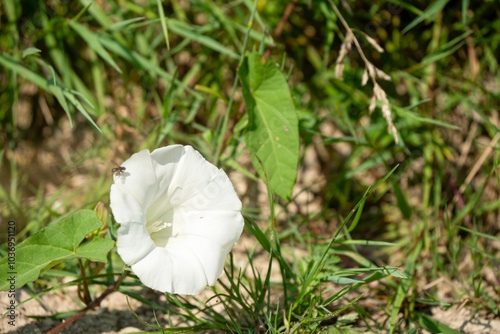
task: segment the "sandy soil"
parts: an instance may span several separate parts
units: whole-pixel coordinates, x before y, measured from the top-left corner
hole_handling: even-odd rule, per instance
[[[61,319],[45,318],[55,314],[83,308],[81,303],[77,303],[76,286],[72,286],[49,293],[16,308],[15,328],[9,324],[9,319],[5,317],[0,320],[0,334],[23,334],[46,333],[61,323]],[[154,332],[155,330],[141,324],[128,307],[126,296],[118,291],[108,296],[99,307],[88,313],[58,333],[71,334],[115,334],[143,332]],[[465,305],[457,305],[445,311],[439,307],[435,307],[425,310],[436,319],[454,329],[465,333],[500,334],[500,318],[495,318],[490,314],[478,312],[474,315],[474,310],[466,307]],[[132,309],[145,321],[151,324],[155,324],[154,311],[161,326],[167,326],[170,317],[162,311],[154,310],[149,306],[145,305],[134,299],[128,298]],[[374,295],[372,290],[363,291],[364,297],[357,303],[370,313],[374,319],[384,321],[385,317],[384,313],[380,308],[382,302],[386,308],[386,302]],[[246,261],[246,251],[253,247],[255,241],[247,236],[243,236],[233,250],[235,266],[243,266]],[[148,288],[143,288],[136,291],[143,297],[162,306],[167,306],[165,296]],[[264,274],[268,259],[264,252],[258,252],[253,261],[259,271]],[[7,292],[0,292],[0,309],[4,312],[8,305],[9,300]],[[29,298],[31,294],[24,288],[17,292],[16,299],[18,303]],[[361,320],[352,326],[361,332],[367,332],[367,328]],[[271,276],[274,281],[280,280],[278,266],[274,266],[275,271]],[[208,290],[200,296],[208,299],[212,293]],[[354,309],[349,309],[346,314],[353,313]],[[43,317],[43,319],[34,319],[33,316]],[[429,333],[423,330],[419,333]],[[221,279],[226,280],[223,274]]]

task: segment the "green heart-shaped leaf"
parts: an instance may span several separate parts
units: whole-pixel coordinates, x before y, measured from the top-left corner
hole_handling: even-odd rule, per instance
[[[106,255],[114,246],[114,240],[99,238],[84,241],[85,237],[91,232],[101,227],[102,223],[97,217],[95,211],[89,210],[80,210],[60,223],[46,227],[17,246],[10,238],[8,245],[8,256],[0,260],[0,290],[10,290],[13,284],[17,290],[28,282],[36,280],[39,276],[42,269],[49,266],[52,262],[76,258],[84,258],[94,261],[107,263]]]
[[[290,200],[293,186],[296,180],[299,155],[299,137],[297,113],[285,78],[274,62],[264,60],[259,54],[254,52],[248,55],[239,69],[239,73],[242,83],[243,93],[249,118],[245,133],[245,139],[254,166],[263,180],[267,179],[271,190],[284,199]]]

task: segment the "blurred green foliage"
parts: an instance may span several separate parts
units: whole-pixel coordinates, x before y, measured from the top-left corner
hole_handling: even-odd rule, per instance
[[[386,246],[373,258],[369,251],[359,252],[371,260],[404,266],[411,282],[432,282],[443,274],[462,283],[453,299],[465,294],[484,301],[471,304],[498,314],[498,249],[493,244],[500,232],[498,159],[500,83],[498,68],[500,34],[499,7],[495,1],[449,1],[334,1],[353,32],[368,62],[389,75],[391,80],[376,80],[389,99],[393,121],[398,133],[398,144],[388,130],[381,103],[369,114],[374,83],[362,84],[366,63],[354,46],[343,59],[343,81],[335,74],[336,62],[346,36],[346,28],[327,0],[258,1],[174,0],[70,1],[2,0],[0,10],[0,137],[1,149],[0,207],[2,222],[15,217],[23,228],[20,237],[31,235],[53,219],[79,207],[92,207],[107,196],[110,168],[136,150],[176,143],[191,144],[224,169],[245,174],[247,182],[254,182],[259,175],[240,160],[245,154],[244,130],[248,121],[237,71],[246,52],[257,51],[278,65],[287,79],[298,114],[301,143],[299,181],[312,163],[306,152],[315,152],[313,160],[320,166],[314,184],[302,183],[302,187],[319,199],[320,207],[312,213],[305,207],[292,214],[285,210],[294,203],[277,200],[287,215],[277,216],[282,238],[308,246],[316,256],[322,252],[310,245],[323,242],[321,234],[331,234],[364,196],[365,191],[399,164],[393,175],[364,201],[354,230],[342,231],[345,238],[398,242],[399,246]],[[410,312],[422,303],[421,293],[406,280],[385,282],[389,328],[398,329],[397,314],[405,313],[405,328],[410,330],[427,319],[420,313]],[[305,305],[318,303],[313,288],[298,309],[308,314]],[[246,215],[253,219],[268,220],[250,202]],[[337,256],[326,268],[333,271],[348,263]],[[459,262],[472,256],[473,268],[463,269]],[[483,268],[494,272],[494,281],[484,275]],[[340,249],[358,253],[358,248],[343,245]],[[378,52],[369,38],[373,38],[385,52]],[[274,315],[270,320],[283,324],[283,317]],[[360,306],[357,311],[363,319],[369,316]],[[302,262],[299,266],[304,273],[312,269]],[[436,295],[436,287],[425,292]]]

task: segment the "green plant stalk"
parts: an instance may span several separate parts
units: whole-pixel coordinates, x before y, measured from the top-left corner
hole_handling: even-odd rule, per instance
[[[81,282],[83,286],[83,296],[82,294],[82,290],[80,282],[78,285],[78,295],[79,299],[87,305],[91,302],[91,299],[88,287],[88,281],[84,278],[86,278],[85,272],[85,268],[83,264],[81,259],[79,257],[78,262],[79,267],[80,271],[80,274],[79,278],[85,279]]]
[[[290,309],[292,312],[299,307],[303,300],[309,290],[309,288],[312,283],[317,275],[321,272],[324,267],[326,263],[326,257],[331,247],[345,226],[352,216],[362,205],[366,200],[369,195],[392,175],[399,165],[397,165],[383,178],[377,182],[375,186],[368,188],[363,197],[356,205],[338,228],[334,236],[330,241],[323,252],[319,260],[315,262],[310,270],[308,268],[308,273],[304,279],[300,288],[298,297],[296,298],[295,302]],[[365,282],[352,285],[351,289],[346,291],[345,293],[365,283]],[[376,280],[378,276],[374,275],[372,280]],[[341,295],[338,296],[340,299]]]
[[[423,181],[422,204],[422,209],[424,237],[425,249],[428,250],[430,249],[430,238],[429,215],[429,205],[432,186],[431,186],[433,158],[433,147],[431,143],[423,148],[424,152],[425,164],[423,172]]]
[[[164,12],[162,4],[162,0],[157,0],[158,11],[160,15],[161,25],[164,36],[166,42],[167,48],[167,50],[170,50],[169,36],[168,31],[167,23],[167,19]]]
[[[85,308],[50,331],[46,334],[55,334],[69,325],[84,315],[88,311],[97,306],[101,303],[103,299],[113,292],[117,290],[127,275],[127,272],[124,268],[119,278],[112,284],[97,298],[93,301],[88,304]]]
[[[234,80],[231,95],[226,109],[227,111],[223,117],[222,122],[218,130],[217,138],[216,149],[214,157],[214,164],[218,165],[223,148],[225,145],[224,140],[227,129],[228,118],[232,111],[232,106],[234,102],[234,97],[238,83],[239,78],[237,70]],[[254,1],[254,6],[249,19],[246,33],[238,65],[238,69],[243,62],[245,58],[245,54],[248,44],[251,29],[252,29],[254,18],[257,8],[258,1]]]
[[[404,274],[410,279],[401,281],[398,286],[394,301],[392,308],[392,312],[390,318],[390,334],[393,334],[397,328],[399,324],[396,324],[397,318],[404,300],[412,282],[414,278],[414,274],[417,260],[418,259],[425,243],[421,239],[416,246],[416,247],[410,256],[407,260],[405,265],[405,269]]]

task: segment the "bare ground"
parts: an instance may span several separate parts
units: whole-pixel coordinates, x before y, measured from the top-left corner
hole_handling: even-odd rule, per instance
[[[61,319],[54,319],[48,318],[58,313],[83,309],[82,303],[78,302],[76,286],[72,286],[51,292],[28,302],[16,308],[15,326],[9,325],[10,318],[3,317],[0,322],[0,334],[21,334],[46,333],[61,323]],[[126,296],[118,291],[105,298],[100,306],[89,312],[59,333],[66,334],[116,334],[157,331],[142,324],[129,309]],[[426,308],[421,311],[430,315],[434,318],[454,329],[467,334],[500,334],[500,319],[487,312],[474,312],[476,308],[468,307],[468,301],[464,300],[461,305],[457,304],[446,310],[439,307]],[[357,304],[369,312],[373,319],[382,323],[387,318],[380,306],[387,307],[387,298],[381,294],[382,287],[375,285],[362,290],[363,296]],[[169,320],[174,323],[178,321],[164,312],[156,310],[132,298],[128,298],[131,307],[141,319],[151,324],[156,324],[154,312],[158,321],[161,326],[168,327]],[[244,266],[246,259],[246,253],[254,244],[255,240],[248,236],[243,236],[233,250],[235,266]],[[166,299],[163,294],[147,288],[142,288],[137,291],[143,297],[159,305],[166,306]],[[258,270],[263,274],[268,264],[268,258],[264,252],[257,252],[253,262]],[[4,312],[9,304],[8,292],[0,292],[0,309]],[[364,322],[358,319],[351,327],[361,332],[371,332]],[[16,303],[30,298],[30,293],[24,288],[16,293]],[[455,283],[444,280],[434,282],[444,293]],[[280,279],[278,266],[274,266],[274,271],[271,277],[275,281]],[[207,290],[198,297],[207,299],[212,296],[214,292]],[[344,316],[356,313],[352,308],[345,312]],[[350,297],[354,298],[360,292],[356,292]],[[226,280],[224,274],[220,279]],[[419,333],[430,333],[425,330]],[[342,307],[339,303],[336,307]]]

